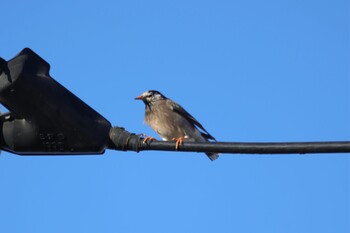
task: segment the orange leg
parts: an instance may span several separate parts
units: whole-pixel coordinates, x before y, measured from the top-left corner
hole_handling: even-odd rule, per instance
[[[171,139],[177,142],[176,143],[175,149],[178,150],[180,144],[183,144],[183,141],[187,139],[186,135],[185,137],[175,138]]]
[[[155,138],[150,136],[146,136],[143,140],[143,143],[145,143],[156,140]]]

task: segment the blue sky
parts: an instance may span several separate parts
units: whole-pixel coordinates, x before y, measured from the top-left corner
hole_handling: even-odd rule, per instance
[[[9,60],[25,47],[30,47],[51,64],[51,76],[104,116],[114,125],[123,126],[133,133],[156,134],[143,123],[144,105],[133,99],[145,90],[155,89],[178,102],[200,121],[211,134],[221,141],[264,142],[350,140],[350,4],[347,0],[245,1],[139,1],[29,1],[20,0],[2,2],[0,18],[2,25],[0,56]],[[222,155],[216,162],[211,162],[203,154],[176,152],[128,152],[106,151],[105,155],[87,156],[19,156],[3,152],[0,157],[0,232],[14,233],[109,232],[151,233],[160,232],[247,232],[320,233],[333,232],[344,233],[350,231],[350,160],[348,154],[286,155]]]

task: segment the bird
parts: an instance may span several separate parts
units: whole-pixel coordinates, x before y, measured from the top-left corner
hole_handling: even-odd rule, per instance
[[[217,141],[194,117],[176,102],[166,97],[158,91],[154,90],[149,90],[136,97],[135,100],[142,100],[145,105],[145,113],[144,122],[150,126],[164,141],[176,140],[176,149],[178,149],[179,144],[182,144],[184,140],[199,142],[206,142]],[[213,153],[209,152],[205,153],[212,162],[219,157],[219,153]],[[145,142],[149,139],[154,140],[154,137],[145,137]]]

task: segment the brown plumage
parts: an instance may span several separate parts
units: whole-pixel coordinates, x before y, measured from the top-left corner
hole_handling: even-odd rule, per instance
[[[151,90],[152,91],[147,91],[134,99],[142,100],[145,104],[145,121],[163,140],[167,141],[172,140],[175,138],[185,138],[186,140],[198,142],[210,142],[210,140],[215,141],[215,138],[207,132],[204,128],[196,119],[177,103],[166,97],[157,91]],[[217,153],[206,153],[210,160],[214,160],[218,158],[219,154]]]

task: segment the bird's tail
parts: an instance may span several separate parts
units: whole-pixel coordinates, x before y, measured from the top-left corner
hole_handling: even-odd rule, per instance
[[[206,153],[206,154],[211,161],[212,161],[216,160],[219,156],[219,153]]]

